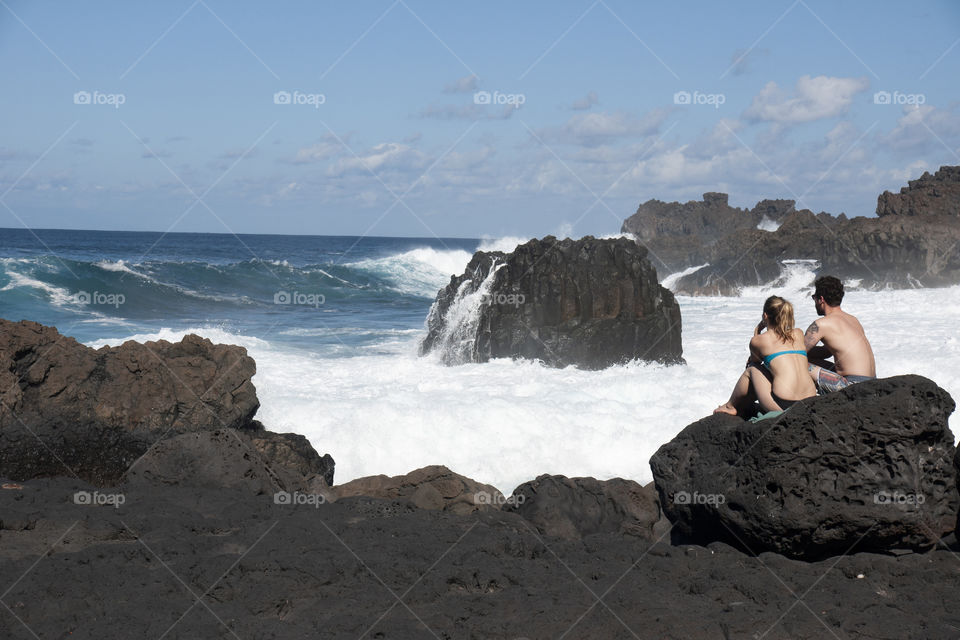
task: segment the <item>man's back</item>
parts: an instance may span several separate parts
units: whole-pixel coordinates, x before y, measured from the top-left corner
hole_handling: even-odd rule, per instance
[[[837,308],[828,315],[817,320],[815,324],[818,326],[820,339],[833,355],[837,373],[844,376],[876,376],[876,367],[873,351],[861,324],[856,317]]]

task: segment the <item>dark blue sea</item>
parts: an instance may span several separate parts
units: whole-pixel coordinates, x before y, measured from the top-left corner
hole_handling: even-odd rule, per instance
[[[214,326],[224,331],[307,347],[330,356],[355,354],[358,347],[369,347],[398,332],[421,329],[433,298],[454,272],[460,272],[481,241],[463,239],[204,234],[56,230],[0,229],[0,316],[10,319],[28,319],[57,326],[61,332],[85,341],[153,333],[162,328],[176,330]]]

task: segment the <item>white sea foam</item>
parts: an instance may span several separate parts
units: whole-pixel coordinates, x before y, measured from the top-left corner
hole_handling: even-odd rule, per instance
[[[679,272],[673,273],[663,278],[660,284],[664,287],[671,290],[673,289],[679,279],[695,272],[709,265],[709,262],[702,265],[690,267]]]
[[[7,270],[6,274],[10,280],[0,291],[7,291],[16,288],[22,288],[33,289],[44,292],[47,296],[51,304],[57,307],[62,307],[68,305],[77,305],[78,301],[75,293],[61,287],[54,286],[26,275],[13,271]]]
[[[424,247],[389,256],[364,260],[348,264],[348,266],[367,270],[381,277],[389,279],[393,284],[393,288],[400,293],[432,298],[448,283],[451,276],[462,274],[472,255],[465,250],[453,249],[437,249]]]
[[[257,362],[256,388],[262,404],[257,417],[272,430],[306,434],[318,451],[331,454],[337,462],[336,481],[340,483],[365,475],[405,473],[427,464],[441,464],[507,492],[542,473],[608,478],[620,476],[646,484],[651,478],[648,460],[657,448],[725,400],[746,359],[748,343],[766,297],[772,293],[783,295],[796,305],[797,326],[804,328],[817,317],[808,290],[793,284],[779,288],[753,288],[738,297],[677,297],[683,314],[685,367],[634,363],[599,371],[547,368],[531,362],[505,360],[449,367],[430,357],[417,358],[416,347],[421,334],[394,336],[370,349],[368,355],[333,360],[214,327],[131,336],[134,340],[178,339],[187,333],[199,333],[214,341],[244,345]],[[847,293],[843,307],[860,318],[875,348],[880,376],[915,373],[931,378],[955,397],[960,397],[960,343],[955,332],[955,318],[960,316],[960,288]],[[120,344],[123,339],[91,344]]]
[[[528,242],[531,238],[523,237],[506,236],[499,238],[483,238],[478,248],[479,251],[500,251],[508,253],[513,252],[517,246]]]
[[[781,223],[764,216],[758,224],[757,229],[766,231],[770,232],[774,232],[778,230],[781,225]]]
[[[480,308],[489,292],[495,278],[496,272],[506,264],[504,263],[491,268],[485,279],[475,291],[469,292],[470,280],[462,282],[454,298],[446,312],[446,316],[441,333],[437,340],[434,350],[446,364],[462,364],[469,359],[477,333],[476,329],[480,319]],[[431,308],[429,322],[440,312],[435,303]]]

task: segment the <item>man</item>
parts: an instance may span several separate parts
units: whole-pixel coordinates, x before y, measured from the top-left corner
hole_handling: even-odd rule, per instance
[[[876,378],[876,366],[872,348],[859,321],[854,316],[843,311],[840,306],[844,295],[843,283],[832,275],[816,279],[813,297],[818,315],[823,317],[811,323],[805,334],[805,344],[810,362],[809,373],[822,393],[837,391],[854,383]],[[832,364],[826,361],[830,356],[835,360]]]

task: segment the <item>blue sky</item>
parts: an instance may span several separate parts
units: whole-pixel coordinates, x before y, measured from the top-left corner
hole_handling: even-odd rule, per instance
[[[872,216],[878,194],[946,164],[960,164],[960,4],[953,2],[802,1],[641,3],[624,1],[447,3],[394,0],[364,2],[181,0],[152,3],[0,0],[0,227],[464,237],[611,234],[644,200],[697,200],[704,191],[727,191],[732,205],[749,207],[762,198],[793,198],[810,209]]]

